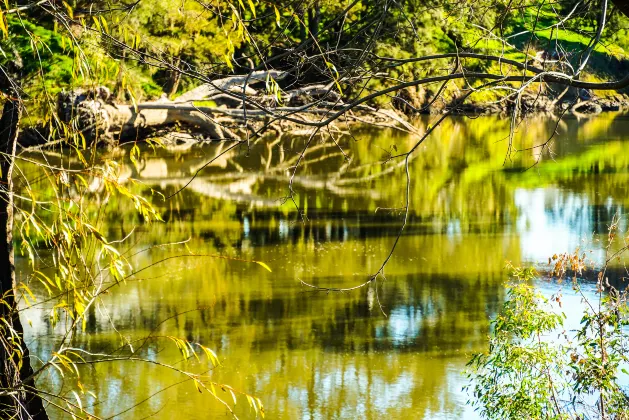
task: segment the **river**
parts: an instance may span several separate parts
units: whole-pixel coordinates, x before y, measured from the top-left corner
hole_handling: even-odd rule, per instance
[[[580,247],[591,249],[594,261],[603,259],[602,245],[588,241],[603,238],[613,214],[625,215],[629,197],[629,116],[604,114],[579,120],[570,116],[560,123],[552,143],[539,157],[540,146],[556,130],[553,119],[533,116],[518,127],[509,153],[509,119],[497,117],[451,118],[415,152],[410,164],[410,220],[385,271],[387,278],[352,292],[316,293],[299,282],[340,289],[362,283],[376,272],[390,251],[402,222],[406,185],[403,167],[386,157],[406,151],[419,137],[386,130],[355,129],[351,136],[338,134],[336,142],[315,138],[294,179],[295,202],[287,200],[289,176],[306,141],[302,138],[265,139],[230,151],[203,168],[185,189],[164,202],[160,195],[172,195],[227,145],[160,150],[144,146],[141,165],[134,167],[123,154],[122,178],[141,181],[132,185],[151,199],[165,221],[146,226],[124,199],[111,199],[101,215],[109,239],[128,238],[121,248],[129,252],[154,246],[132,258],[135,268],[149,267],[104,297],[104,306],[90,313],[85,332],[76,335],[74,346],[104,353],[146,334],[180,337],[207,345],[216,352],[223,365],[212,372],[213,379],[260,397],[269,419],[418,419],[476,418],[463,390],[465,364],[473,352],[486,350],[489,322],[505,300],[505,262],[534,265],[543,271],[550,255]],[[155,365],[130,362],[99,364],[81,371],[81,382],[98,397],[84,400],[103,418],[125,411],[118,418],[200,419],[228,417],[226,411],[206,393],[200,393],[179,374]],[[60,337],[48,320],[51,303],[24,312],[33,327],[28,334],[32,353],[46,356]],[[175,345],[168,339],[147,344],[145,356],[200,373],[208,369],[207,360],[183,362]],[[75,389],[57,376],[45,385],[56,391]],[[243,398],[235,408],[241,419],[255,416]],[[421,131],[434,119],[426,117],[415,122]],[[561,286],[551,283],[540,283],[549,294]],[[26,272],[25,262],[18,257],[19,272]],[[251,260],[265,262],[272,271],[268,271]]]

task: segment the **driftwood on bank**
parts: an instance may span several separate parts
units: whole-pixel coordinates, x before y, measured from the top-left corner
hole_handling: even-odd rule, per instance
[[[237,92],[242,94],[244,89],[246,95],[256,95],[258,92],[250,86],[262,82],[266,84],[270,79],[277,80],[283,79],[286,75],[284,72],[276,71],[259,71],[253,72],[249,75],[234,76],[214,81],[211,83],[203,84],[177,97],[173,102],[181,103],[211,99],[214,95],[220,95],[227,91]]]
[[[96,140],[115,143],[146,138],[154,134],[156,130],[169,127],[173,129],[197,134],[201,138],[209,140],[234,140],[246,138],[249,133],[273,130],[277,132],[298,131],[301,125],[318,121],[339,110],[344,104],[340,95],[329,85],[318,85],[304,86],[283,92],[278,103],[278,97],[267,93],[266,85],[270,79],[281,80],[285,75],[277,70],[225,78],[195,88],[171,101],[164,97],[156,101],[133,104],[115,103],[111,94],[107,88],[101,87],[87,91],[81,90],[59,93],[56,113],[61,121],[81,133],[89,143]],[[402,116],[393,111],[377,110],[367,106],[355,106],[339,122],[356,122],[407,129],[411,128]],[[41,131],[26,130],[20,143],[24,146],[38,145],[55,140]],[[198,105],[200,101],[204,102],[203,106]]]
[[[122,104],[114,102],[109,90],[103,87],[90,90],[79,90],[59,93],[57,108],[58,118],[75,132],[80,132],[87,142],[101,141],[112,143],[138,140],[154,136],[156,132],[166,130],[191,134],[195,140],[226,140],[251,139],[251,134],[260,135],[267,132],[311,134],[314,125],[337,113],[342,114],[330,128],[337,131],[347,123],[357,123],[385,127],[392,127],[412,132],[416,131],[406,120],[403,114],[446,112],[473,113],[509,113],[510,100],[486,104],[466,103],[439,101],[440,91],[433,94],[420,88],[416,93],[402,89],[390,102],[396,110],[375,109],[365,105],[349,106],[334,88],[334,84],[298,86],[278,92],[276,82],[286,78],[286,73],[272,70],[224,78],[197,87],[172,100],[164,97],[152,102]],[[553,112],[571,107],[572,113],[592,112],[619,109],[618,103],[582,96],[583,89],[577,89],[572,97],[565,96],[566,89],[557,99],[544,94],[523,94],[520,103],[522,112]],[[24,147],[41,147],[62,142],[67,130],[47,131],[49,126],[28,128],[21,132],[19,142]],[[276,94],[269,94],[268,90],[274,90]]]

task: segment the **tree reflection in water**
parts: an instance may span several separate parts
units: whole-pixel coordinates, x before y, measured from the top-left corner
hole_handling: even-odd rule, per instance
[[[130,207],[107,205],[108,238],[122,238],[131,232],[132,249],[190,239],[185,245],[196,254],[218,254],[268,263],[274,272],[236,261],[188,256],[172,260],[142,272],[105,300],[120,334],[141,336],[156,328],[158,334],[179,336],[210,345],[226,363],[213,374],[218,379],[262,397],[269,418],[448,418],[473,416],[460,389],[465,380],[460,374],[470,353],[485,349],[489,318],[495,315],[503,299],[504,261],[544,263],[551,252],[571,251],[583,237],[605,235],[607,222],[616,211],[626,212],[629,158],[625,152],[629,120],[620,116],[604,115],[581,121],[566,119],[553,146],[554,161],[545,156],[535,168],[522,172],[537,158],[535,149],[519,152],[505,160],[508,121],[493,117],[454,119],[444,124],[413,159],[410,222],[377,290],[371,286],[353,293],[315,294],[299,286],[299,279],[321,286],[346,287],[361,283],[379,267],[399,229],[405,184],[400,168],[381,163],[394,144],[400,151],[414,143],[412,138],[388,131],[359,131],[341,141],[343,153],[332,143],[317,144],[309,153],[295,180],[298,204],[307,217],[302,221],[291,203],[280,204],[287,193],[287,168],[294,164],[304,139],[288,138],[259,141],[248,150],[236,150],[199,174],[189,187],[164,203],[159,195],[152,196],[166,223],[144,227]],[[83,382],[99,396],[98,414],[109,416],[177,381],[175,375],[147,365],[118,363],[85,368]],[[122,177],[142,180],[132,188],[158,191],[167,197],[181,187],[222,146],[210,145],[183,152],[150,152],[138,169],[129,163],[122,169]],[[126,415],[130,418],[157,412],[157,418],[212,418],[226,414],[187,383],[166,390]],[[96,352],[116,349],[121,338],[98,309],[90,314],[86,333],[76,335],[82,346]],[[30,347],[35,354],[45,351],[57,338],[48,321],[48,306],[27,311],[39,338]],[[524,150],[547,139],[555,123],[539,116],[518,133],[516,146]],[[133,259],[139,267],[170,256],[189,253],[183,246],[158,247]],[[180,357],[175,348],[151,344],[145,352],[175,361]],[[381,315],[375,298],[379,298],[387,317]],[[199,373],[208,367],[189,362]],[[416,122],[421,128],[430,122],[426,119]]]

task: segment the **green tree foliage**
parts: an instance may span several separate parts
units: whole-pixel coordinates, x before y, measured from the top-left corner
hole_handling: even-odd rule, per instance
[[[134,95],[136,99],[159,97],[163,92],[171,96],[199,83],[199,74],[211,78],[247,71],[253,67],[290,69],[300,82],[331,81],[340,77],[346,79],[340,89],[361,96],[381,87],[432,75],[452,64],[442,60],[423,62],[383,62],[375,57],[410,59],[432,54],[466,51],[499,55],[520,60],[529,60],[539,50],[562,50],[574,66],[595,35],[599,13],[599,8],[566,0],[556,4],[530,0],[514,2],[473,1],[449,2],[440,0],[399,2],[329,1],[282,2],[245,0],[236,2],[185,0],[174,5],[166,0],[143,0],[131,5],[120,2],[78,2],[69,8],[75,20],[90,28],[86,30],[72,22],[72,36],[62,34],[66,28],[58,19],[41,19],[42,11],[34,7],[16,15],[8,15],[7,23],[17,48],[23,52],[32,39],[40,39],[39,56],[25,54],[26,65],[31,71],[40,66],[50,89],[72,85],[69,75],[79,70],[79,59],[89,61],[93,71],[89,78],[73,79],[75,84],[101,83],[115,90],[120,99]],[[602,42],[595,46],[591,70],[597,78],[616,74],[627,53],[626,35],[629,19],[612,7]],[[472,70],[505,71],[498,62],[468,59],[465,63]],[[142,54],[140,59],[111,41],[110,36]],[[448,84],[446,92],[452,95],[464,85],[460,82]],[[366,73],[384,75],[356,83]],[[4,44],[3,48],[9,60],[11,48]]]
[[[165,66],[161,69],[147,69],[158,84],[171,94],[177,91],[180,72],[175,68],[193,66],[203,72],[210,73],[219,69],[226,63],[231,63],[235,49],[241,46],[248,36],[242,23],[243,15],[251,15],[255,9],[251,3],[251,10],[235,7],[220,1],[216,7],[193,1],[184,1],[173,7],[172,1],[162,0],[141,1],[131,14],[117,14],[115,20],[120,20],[117,30],[117,36],[128,43],[137,38],[135,48],[148,52],[164,61]],[[169,64],[175,66],[174,70],[167,68]]]
[[[606,263],[599,273],[597,284],[598,301],[587,300],[577,279],[587,267],[586,254],[578,250],[571,254],[554,255],[549,261],[552,265],[551,273],[560,279],[573,272],[572,290],[586,302],[579,328],[570,331],[564,324],[566,316],[562,311],[561,292],[547,299],[530,283],[537,275],[534,269],[510,267],[513,280],[508,287],[508,297],[499,316],[493,321],[488,352],[474,355],[468,364],[471,383],[466,389],[481,415],[487,419],[546,418],[556,419],[609,418],[625,419],[629,414],[629,403],[625,392],[619,383],[619,377],[629,373],[624,367],[629,361],[625,350],[629,342],[626,330],[628,319],[627,292],[618,290],[610,285],[605,275],[607,265],[619,257],[627,248],[622,245],[618,251],[612,251],[618,228],[618,219],[614,219],[609,229]]]
[[[553,381],[562,378],[565,367],[562,362],[562,349],[547,339],[548,335],[554,332],[563,325],[563,317],[550,311],[547,306],[548,302],[529,282],[535,271],[515,269],[514,274],[515,282],[509,287],[507,300],[500,315],[492,324],[493,330],[489,345],[489,352],[474,355],[470,362],[474,370],[471,376],[475,383],[470,390],[478,405],[482,416],[489,419],[528,418],[534,419],[549,418],[561,418],[555,407],[559,398],[557,386]]]

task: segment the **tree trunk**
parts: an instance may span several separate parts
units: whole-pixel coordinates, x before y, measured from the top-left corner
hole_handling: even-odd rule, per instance
[[[89,98],[84,95],[74,95],[70,93],[59,94],[58,113],[62,121],[69,123],[80,130],[87,142],[91,143],[97,140],[112,141],[124,141],[142,139],[149,135],[156,129],[170,124],[181,123],[198,128],[209,137],[218,140],[239,138],[227,127],[221,124],[226,119],[231,120],[231,116],[224,113],[229,110],[214,109],[170,102],[161,102],[141,103],[136,106],[128,105],[116,105],[100,98]],[[38,144],[27,139],[23,139],[22,145],[27,144]]]
[[[262,84],[269,76],[280,81],[285,75],[282,71],[271,70],[229,77],[201,85],[181,95],[173,101],[163,98],[156,101],[131,105],[114,103],[108,88],[100,87],[87,91],[80,90],[58,93],[57,114],[60,120],[80,132],[88,143],[99,141],[114,143],[143,139],[155,133],[156,129],[179,123],[207,139],[216,140],[236,140],[244,138],[246,130],[267,130],[271,116],[279,121],[285,115],[290,124],[311,124],[317,118],[345,105],[340,95],[332,89],[332,85],[312,85],[283,92],[283,102],[288,106],[277,106],[276,98],[250,86]],[[343,116],[343,121],[386,122],[388,126],[409,129],[409,125],[398,116],[386,110],[378,110],[364,105],[356,104],[351,109],[361,115],[350,113]],[[50,140],[46,126],[22,131],[19,141],[22,147],[40,147]],[[211,100],[215,106],[196,106],[194,101]],[[247,103],[243,106],[243,89],[247,99],[255,102],[258,106]],[[59,139],[50,143],[54,144],[63,140]],[[310,107],[305,104],[317,104]]]
[[[0,150],[4,155],[0,160],[0,231],[3,236],[0,240],[0,290],[6,304],[0,305],[0,315],[13,330],[18,338],[17,344],[10,338],[7,324],[2,326],[0,337],[0,388],[15,391],[9,395],[0,395],[0,417],[5,418],[48,420],[40,395],[35,393],[35,384],[28,350],[23,340],[23,330],[14,293],[16,283],[12,237],[13,229],[13,187],[12,174],[14,162],[19,121],[22,113],[21,100],[13,97],[17,94],[13,91],[4,106],[0,120]],[[20,357],[15,351],[22,352]]]
[[[308,12],[308,21],[309,31],[311,36],[314,40],[318,42],[319,27],[321,18],[321,9],[319,1],[316,1],[312,8]],[[317,43],[313,44],[313,48],[316,48],[316,44]]]
[[[250,125],[256,123],[263,124],[268,118],[268,114],[264,111],[257,109],[244,110],[240,108],[235,109],[207,107],[199,107],[183,103],[163,102],[140,103],[135,107],[131,105],[115,105],[99,100],[91,99],[78,103],[74,125],[81,130],[85,139],[90,143],[98,139],[106,141],[127,141],[145,138],[155,129],[174,123],[182,123],[194,128],[196,132],[202,133],[212,140],[238,140],[244,136],[238,132],[245,118]],[[357,105],[352,110],[363,112],[362,120],[349,114],[344,117],[348,120],[354,120],[372,124],[378,119],[387,122],[389,127],[402,127],[410,130],[410,125],[392,111],[386,110],[377,110],[364,106]],[[293,118],[309,123],[314,117],[328,115],[330,111],[323,102],[320,107],[303,110],[303,107],[282,107],[274,108],[274,112],[288,114]],[[371,122],[369,116],[375,119]],[[67,114],[60,111],[60,115]],[[65,122],[70,121],[62,117]]]
[[[297,7],[296,10],[296,14],[298,18],[299,28],[299,37],[300,43],[304,43],[308,38],[308,34],[307,34],[305,17],[304,8],[303,4],[300,3]]]
[[[181,72],[173,69],[170,73],[170,77],[165,92],[168,98],[169,98],[177,92],[180,83],[181,77]],[[173,64],[175,68],[178,68],[181,63],[181,58],[179,55],[175,60],[174,64]]]

